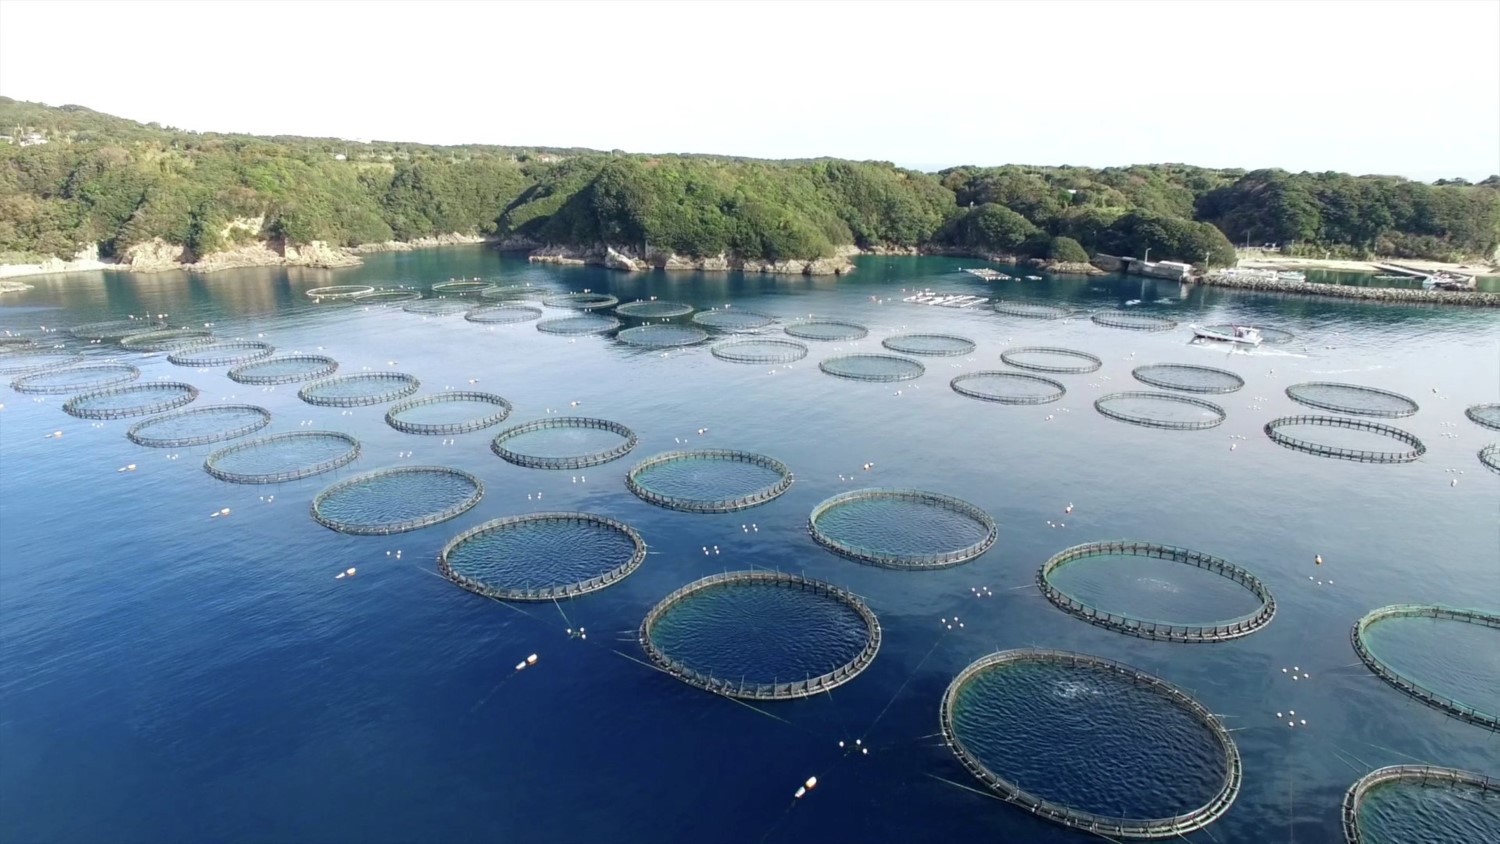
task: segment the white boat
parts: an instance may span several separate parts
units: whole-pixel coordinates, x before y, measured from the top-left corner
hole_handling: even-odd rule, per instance
[[[1232,326],[1229,332],[1194,325],[1191,326],[1195,340],[1200,339],[1222,342],[1227,342],[1239,345],[1258,347],[1263,341],[1262,335],[1258,329],[1248,326]]]
[[[1038,281],[1043,280],[1043,277],[1036,275],[1028,275],[1024,278],[1029,281]]]

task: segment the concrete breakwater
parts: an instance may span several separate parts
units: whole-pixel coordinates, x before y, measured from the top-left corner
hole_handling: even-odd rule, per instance
[[[1218,273],[1194,277],[1193,282],[1209,285],[1261,292],[1295,294],[1401,303],[1460,305],[1480,307],[1500,307],[1500,293],[1393,288],[1376,288],[1313,283],[1285,279],[1223,275]]]

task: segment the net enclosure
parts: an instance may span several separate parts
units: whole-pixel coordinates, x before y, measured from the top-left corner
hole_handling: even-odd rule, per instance
[[[1391,426],[1360,420],[1337,417],[1303,415],[1273,419],[1262,428],[1273,442],[1286,448],[1320,456],[1366,463],[1407,463],[1416,461],[1426,453],[1425,444],[1413,434]],[[1318,440],[1305,438],[1313,435],[1298,430],[1308,428],[1322,429],[1316,434]],[[1374,448],[1376,444],[1393,442],[1398,448]]]
[[[1008,365],[1025,370],[1057,374],[1082,374],[1097,371],[1103,364],[1100,358],[1086,352],[1058,347],[1015,347],[1001,352],[1001,360]]]
[[[909,354],[932,356],[962,356],[973,352],[977,345],[970,339],[956,335],[929,333],[916,333],[889,337],[882,340],[882,346],[893,351]]]
[[[453,280],[432,285],[433,292],[448,295],[466,295],[481,294],[492,287],[491,282],[476,279],[472,280]]]
[[[486,324],[515,324],[540,319],[544,312],[539,308],[517,303],[481,305],[468,311],[465,315],[465,319],[472,322]]]
[[[148,318],[126,318],[88,323],[72,327],[68,330],[75,338],[87,341],[100,342],[118,341],[130,335],[165,328],[166,324],[163,320]]]
[[[625,523],[600,515],[575,512],[550,512],[500,518],[481,524],[456,536],[440,552],[437,564],[442,575],[469,591],[503,601],[549,601],[576,597],[608,587],[630,575],[642,564],[648,549],[640,534]]]
[[[1479,773],[1443,766],[1403,764],[1379,768],[1358,779],[1344,795],[1341,808],[1345,844],[1392,844],[1420,840],[1462,843],[1500,840],[1500,781]],[[1401,813],[1401,818],[1381,818],[1381,796],[1405,787],[1411,789],[1410,799],[1389,807],[1387,811]],[[1444,816],[1462,813],[1470,817]],[[1451,798],[1440,802],[1433,797]],[[1390,830],[1391,826],[1410,827]]]
[[[947,568],[976,558],[989,549],[999,536],[996,522],[984,510],[955,497],[920,490],[871,488],[851,491],[830,497],[813,508],[808,521],[809,532],[818,544],[846,558],[886,568],[912,570]]]
[[[970,664],[947,686],[940,707],[940,725],[945,742],[971,774],[1005,801],[1053,823],[1113,839],[1172,839],[1205,828],[1227,812],[1240,792],[1243,776],[1242,761],[1233,739],[1218,718],[1179,687],[1127,665],[1087,654],[1031,648],[994,652]],[[1143,810],[1191,807],[1166,814],[1127,816],[1100,813],[1091,809],[1120,806],[1126,795],[1106,790],[1179,779],[1187,796],[1157,793],[1129,795]],[[1143,742],[1110,741],[1113,753],[1099,753],[1093,746],[1107,726],[1120,732],[1139,733]],[[1178,755],[1191,750],[1197,764]]]
[[[1401,394],[1381,389],[1357,385],[1327,382],[1304,382],[1291,385],[1285,389],[1286,395],[1294,401],[1313,408],[1351,415],[1390,418],[1404,418],[1415,414],[1419,408],[1417,402]]]
[[[706,340],[708,336],[704,330],[695,327],[663,324],[652,324],[625,329],[616,335],[616,339],[629,345],[653,349],[683,347],[697,344]]]
[[[1492,730],[1500,730],[1500,698],[1491,695],[1488,700],[1460,701],[1401,670],[1390,661],[1381,657],[1372,646],[1372,630],[1397,619],[1431,619],[1475,625],[1495,631],[1494,640],[1500,644],[1500,613],[1427,604],[1401,604],[1387,606],[1371,611],[1356,622],[1351,631],[1351,644],[1363,663],[1376,675],[1397,689],[1425,704],[1460,720]]]
[[[785,492],[793,482],[792,473],[786,465],[768,456],[744,451],[717,449],[674,451],[656,455],[635,465],[627,475],[627,486],[631,492],[647,502],[670,509],[697,513],[724,513],[746,509],[771,501]]]
[[[299,390],[298,397],[305,402],[316,406],[345,407],[367,406],[397,400],[414,394],[420,387],[420,381],[412,375],[398,372],[371,372],[332,377],[311,382]]]
[[[271,357],[241,365],[232,369],[227,373],[229,378],[239,383],[254,385],[275,385],[314,380],[334,375],[340,365],[335,359],[321,355],[297,355]]]
[[[545,292],[542,287],[528,283],[519,283],[517,284],[491,286],[479,293],[480,298],[487,300],[500,300],[519,299],[540,296]]]
[[[1487,445],[1479,450],[1478,455],[1480,462],[1489,469],[1500,474],[1500,443]]]
[[[306,295],[316,301],[327,300],[352,299],[374,292],[375,288],[369,285],[333,285],[313,288],[306,291]]]
[[[1125,540],[1113,540],[1076,545],[1054,555],[1041,566],[1036,577],[1037,587],[1049,601],[1068,614],[1099,627],[1150,640],[1189,643],[1221,642],[1244,637],[1270,624],[1278,606],[1268,587],[1249,571],[1223,559],[1187,548]],[[1253,611],[1237,617],[1206,623],[1177,623],[1112,612],[1068,593],[1055,584],[1054,580],[1065,567],[1085,560],[1121,557],[1143,557],[1191,566],[1226,579],[1241,587],[1256,599],[1258,605]]]
[[[1490,404],[1478,404],[1466,408],[1465,415],[1474,423],[1492,430],[1500,430],[1500,402]]]
[[[67,367],[84,362],[83,356],[74,352],[57,349],[23,349],[0,353],[0,376],[20,375]]]
[[[120,345],[127,350],[145,352],[170,352],[190,346],[215,342],[215,336],[207,329],[183,328],[169,328],[130,334],[120,339]]]
[[[755,338],[753,339],[727,340],[719,342],[710,347],[711,354],[715,357],[729,362],[751,364],[782,364],[793,363],[802,359],[808,354],[808,346],[794,341],[769,338]]]
[[[257,341],[227,341],[193,345],[180,348],[168,354],[167,360],[174,365],[189,367],[211,367],[241,364],[269,357],[274,353],[275,347],[268,343]]]
[[[415,290],[398,288],[378,288],[353,296],[354,301],[362,305],[384,305],[401,304],[417,301],[422,298],[421,293]]]
[[[997,300],[992,306],[995,311],[1001,314],[1023,318],[1053,320],[1074,316],[1077,312],[1075,308],[1057,304],[1011,300]]]
[[[199,395],[198,389],[192,385],[180,382],[156,381],[149,383],[107,388],[77,395],[65,402],[62,409],[75,417],[90,419],[110,419],[149,415],[177,409],[194,401]]]
[[[311,514],[318,523],[337,532],[354,535],[388,535],[412,531],[449,520],[466,512],[479,502],[485,492],[482,482],[472,474],[455,469],[437,466],[411,466],[376,470],[339,481],[318,493],[311,504]]]
[[[613,307],[618,304],[618,298],[613,295],[587,292],[560,294],[546,297],[542,300],[543,304],[549,307],[579,310],[595,310]]]
[[[448,391],[441,393],[408,400],[392,406],[385,415],[386,424],[404,433],[428,435],[453,435],[477,431],[498,424],[506,419],[512,411],[511,402],[493,393],[474,391]]]
[[[1228,416],[1222,407],[1206,400],[1166,393],[1133,391],[1107,394],[1094,401],[1095,409],[1106,417],[1146,427],[1179,430],[1201,430],[1216,427]]]
[[[576,316],[551,318],[542,320],[536,323],[536,329],[544,333],[560,335],[573,335],[577,336],[603,334],[620,328],[623,323],[617,318],[601,314],[586,314]]]
[[[1224,394],[1236,392],[1244,386],[1245,380],[1236,373],[1211,367],[1183,364],[1156,364],[1137,367],[1131,373],[1136,380],[1154,387],[1203,394]]]
[[[819,363],[820,370],[827,374],[846,379],[879,382],[890,382],[911,380],[919,377],[925,373],[925,366],[918,361],[893,355],[875,354],[853,354],[828,358]]]
[[[122,363],[102,363],[47,370],[18,377],[11,382],[11,386],[16,392],[34,394],[70,394],[101,389],[131,382],[139,377],[140,371],[137,367]]]
[[[633,430],[617,422],[591,417],[548,417],[512,427],[500,432],[491,442],[491,450],[499,457],[513,464],[525,467],[559,470],[585,468],[609,462],[624,456],[636,446],[639,439]]]
[[[432,299],[424,299],[408,302],[402,306],[402,310],[409,313],[425,316],[451,316],[465,313],[473,307],[472,303],[459,299],[436,298]]]
[[[1263,342],[1270,345],[1284,345],[1293,341],[1296,336],[1292,332],[1277,328],[1261,326],[1250,326],[1260,333]],[[1235,333],[1235,328],[1248,327],[1243,324],[1217,324],[1208,326],[1207,330],[1232,337]]]
[[[861,598],[833,584],[785,573],[761,570],[718,573],[695,581],[673,591],[647,613],[637,636],[644,651],[658,668],[689,685],[732,698],[752,700],[785,700],[801,698],[829,691],[857,677],[876,657],[883,639],[878,619]]]
[[[756,331],[771,325],[775,322],[774,317],[754,311],[726,307],[726,308],[699,312],[692,317],[693,322],[704,327],[729,333],[736,333]]]
[[[618,315],[636,318],[658,318],[662,319],[680,317],[690,314],[695,310],[692,306],[684,303],[656,300],[640,300],[621,304],[613,310]]]
[[[1067,391],[1060,382],[1034,375],[996,370],[987,370],[961,374],[950,381],[950,387],[956,392],[967,397],[998,403],[1020,405],[1032,405],[1053,402],[1063,397]]]
[[[134,424],[126,433],[127,438],[138,445],[159,448],[182,448],[203,445],[244,436],[260,430],[270,424],[273,415],[267,410],[255,405],[231,404],[191,409],[152,417]]]
[[[854,323],[834,320],[808,319],[788,324],[783,328],[786,334],[797,338],[824,341],[846,341],[862,339],[868,335],[868,328]]]
[[[297,431],[268,436],[232,445],[214,452],[205,460],[204,468],[207,473],[222,481],[244,484],[268,484],[288,482],[334,470],[352,462],[360,455],[360,442],[348,434],[325,431]]]
[[[1091,320],[1097,325],[1119,329],[1154,332],[1171,330],[1179,324],[1171,318],[1147,313],[1115,310],[1096,313],[1091,316]]]

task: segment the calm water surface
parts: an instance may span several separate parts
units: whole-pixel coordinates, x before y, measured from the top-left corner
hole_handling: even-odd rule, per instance
[[[560,414],[598,416],[631,426],[642,440],[626,459],[576,472],[523,469],[495,458],[487,444],[499,428],[451,437],[406,436],[383,423],[386,404],[347,409],[306,405],[295,388],[237,385],[222,368],[181,368],[153,355],[46,334],[91,361],[123,359],[142,368],[141,383],[181,379],[203,391],[191,408],[243,402],[269,408],[275,421],[261,433],[342,430],[363,441],[360,459],[334,472],[275,487],[223,484],[200,469],[213,448],[144,449],[123,436],[133,420],[90,422],[60,412],[65,396],[4,395],[0,434],[0,839],[19,842],[306,841],[1087,841],[986,797],[935,736],[942,690],[965,664],[997,648],[1048,645],[1126,661],[1189,690],[1230,725],[1245,759],[1244,789],[1232,810],[1194,842],[1334,841],[1342,792],[1370,767],[1416,760],[1500,774],[1500,738],[1411,701],[1363,669],[1348,644],[1349,626],[1371,608],[1400,601],[1500,607],[1500,482],[1474,455],[1497,436],[1465,420],[1464,406],[1500,400],[1500,313],[1275,297],[1133,279],[1061,277],[991,286],[955,271],[972,260],[870,258],[849,280],[536,267],[474,247],[377,256],[350,271],[248,270],[206,275],[80,275],[32,279],[35,290],[0,298],[0,329],[25,333],[144,313],[297,352],[336,357],[340,374],[398,370],[420,378],[424,394],[449,388],[493,391],[515,404],[514,423]],[[865,596],[886,632],[881,654],[866,672],[831,695],[754,709],[693,689],[647,667],[633,635],[647,609],[674,588],[713,572],[771,566],[834,582]],[[871,328],[862,341],[809,341],[810,355],[794,365],[729,365],[701,346],[663,353],[587,337],[308,299],[307,288],[346,283],[429,285],[459,276],[640,298],[852,321]],[[1232,644],[1188,646],[1138,640],[1086,625],[1053,608],[1031,585],[1038,565],[1067,545],[1121,537],[1193,547],[1248,567],[1275,591],[1280,611],[1270,628]],[[498,605],[436,577],[434,555],[450,537],[489,518],[574,508],[617,518],[638,528],[653,551],[638,571],[615,587],[558,605]],[[983,557],[949,570],[905,573],[856,564],[821,549],[806,534],[807,513],[827,496],[870,485],[926,489],[965,498],[996,518],[1000,539]],[[1394,423],[1422,437],[1430,451],[1413,465],[1361,465],[1278,448],[1260,432],[1269,418],[1306,412],[1281,391],[1305,380],[1345,381],[1396,390],[1422,402],[1420,413]],[[456,520],[396,537],[341,536],[315,524],[307,508],[320,488],[357,473],[394,465],[451,465],[483,480],[485,500]],[[738,514],[704,515],[662,510],[630,495],[623,478],[636,459],[698,446],[758,451],[787,463],[797,481],[780,499]],[[1091,406],[1104,393],[1139,388],[1129,370],[1154,362],[1200,363],[1236,371],[1248,384],[1215,400],[1229,417],[1212,431],[1157,431],[1103,418]],[[1099,373],[1055,376],[1069,393],[1047,406],[975,402],[948,389],[954,374],[1001,367],[999,352],[1020,344],[1088,350],[1106,361]],[[1146,333],[901,303],[905,288],[1055,300],[1091,310],[1124,306],[1181,320],[1177,331]],[[925,375],[897,385],[848,381],[818,372],[825,357],[880,350],[881,338],[915,331],[957,334],[977,342],[972,355],[925,359]],[[1256,322],[1296,332],[1294,343],[1241,356],[1187,345],[1190,323]],[[1127,572],[1117,596],[1146,617],[1172,613],[1199,582],[1169,568]],[[1450,653],[1431,670],[1463,672],[1462,653]],[[1308,726],[1288,729],[1275,713],[1293,708]],[[795,803],[790,794],[811,774],[820,786]],[[514,664],[535,652],[539,664],[515,674]],[[839,748],[859,737],[868,756]]]

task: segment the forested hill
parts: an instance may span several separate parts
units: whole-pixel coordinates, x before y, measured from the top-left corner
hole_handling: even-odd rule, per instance
[[[1397,177],[1204,169],[1176,164],[1097,169],[1074,167],[960,167],[928,175],[882,163],[832,160],[766,161],[717,156],[625,154],[576,149],[430,145],[189,132],[121,119],[76,106],[56,108],[0,98],[0,191],[0,263],[68,256],[93,243],[108,257],[155,238],[205,256],[251,236],[348,246],[453,233],[480,234],[545,245],[586,247],[604,243],[689,256],[731,255],[770,260],[828,257],[842,247],[922,247],[1073,259],[1096,250],[1214,264],[1233,262],[1232,242],[1293,244],[1297,253],[1446,259],[1488,257],[1500,246],[1500,176],[1479,184],[1411,182]],[[243,218],[264,218],[260,234],[230,223]]]

